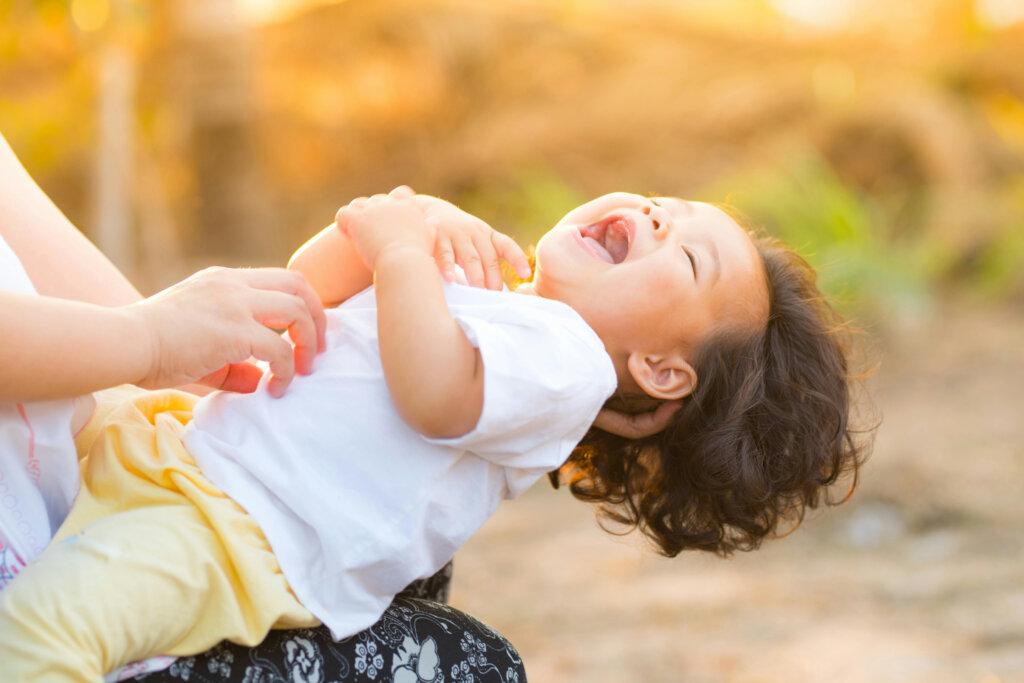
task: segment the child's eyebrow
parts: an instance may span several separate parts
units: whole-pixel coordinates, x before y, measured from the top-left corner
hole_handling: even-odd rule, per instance
[[[682,213],[688,216],[694,213],[695,210],[691,202],[678,198],[671,197],[669,198],[659,198],[663,201],[655,201],[656,198],[651,200],[654,204],[661,206],[665,206],[664,200],[668,200],[680,208]]]

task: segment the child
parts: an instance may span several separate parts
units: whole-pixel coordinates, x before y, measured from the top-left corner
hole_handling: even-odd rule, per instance
[[[444,283],[459,261],[471,283],[495,286],[499,256],[524,272],[524,256],[510,240],[444,202],[401,189],[353,202],[339,212],[337,225],[313,239],[292,259],[328,305],[345,302],[329,316],[327,347],[311,376],[298,378],[286,396],[215,394],[196,405],[174,392],[149,394],[111,410],[102,425],[81,436],[84,487],[53,545],[0,595],[0,665],[9,680],[93,680],[125,662],[161,653],[180,655],[206,650],[223,638],[256,644],[272,626],[328,625],[339,639],[374,622],[398,590],[442,566],[504,498],[517,496],[545,472],[560,469],[578,498],[607,504],[610,518],[642,528],[668,556],[690,547],[722,552],[755,547],[784,518],[799,517],[844,470],[856,470],[859,454],[848,429],[846,367],[830,310],[822,303],[807,265],[775,246],[754,243],[734,221],[711,205],[615,193],[570,211],[538,244],[533,279],[511,294]]]

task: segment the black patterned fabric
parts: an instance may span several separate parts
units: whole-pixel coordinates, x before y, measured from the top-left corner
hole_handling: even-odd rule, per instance
[[[470,616],[446,605],[452,572],[451,562],[433,577],[414,583],[395,599],[378,622],[366,630],[336,643],[326,628],[272,631],[261,645],[249,649],[225,641],[205,654],[179,659],[164,671],[141,675],[131,680],[148,683],[344,683],[350,682],[399,683],[525,683],[526,675],[518,652],[503,636]]]

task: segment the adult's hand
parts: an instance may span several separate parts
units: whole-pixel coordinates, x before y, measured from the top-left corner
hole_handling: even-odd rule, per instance
[[[212,268],[200,272],[153,296],[129,307],[143,326],[150,351],[150,367],[137,384],[149,388],[170,387],[195,382],[235,391],[252,391],[261,377],[259,369],[247,362],[250,357],[269,362],[271,374],[268,389],[276,397],[282,395],[296,372],[307,374],[311,371],[316,353],[324,348],[325,318],[320,300],[300,273],[277,268],[247,269]],[[288,329],[294,348],[277,331]]]
[[[127,279],[70,223],[35,184],[0,135],[0,236],[16,255],[41,297],[0,290],[0,314],[9,329],[0,338],[0,400],[17,402],[71,397],[121,384],[142,382],[147,387],[177,386],[198,381],[220,388],[247,391],[254,389],[261,372],[245,361],[253,356],[270,362],[272,376],[269,390],[280,395],[297,371],[308,372],[323,338],[324,320],[319,300],[299,274],[274,269],[205,271],[145,301]],[[295,349],[269,327],[290,330]]]
[[[635,439],[653,435],[663,431],[671,422],[672,418],[682,405],[681,401],[665,401],[654,410],[641,413],[633,414],[606,408],[601,410],[594,422],[594,426],[607,432],[631,439]]]

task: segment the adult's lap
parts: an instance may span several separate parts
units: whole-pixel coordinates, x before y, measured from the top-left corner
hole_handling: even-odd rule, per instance
[[[362,632],[335,643],[326,628],[272,631],[263,643],[251,649],[225,642],[201,655],[179,659],[167,670],[137,677],[134,681],[149,683],[169,683],[186,680],[192,683],[326,683],[356,681],[415,683],[444,680],[454,682],[471,680],[477,683],[522,683],[526,681],[525,669],[517,651],[506,638],[478,620],[445,604],[451,579],[451,563],[433,577],[413,584],[394,601],[376,624]]]

